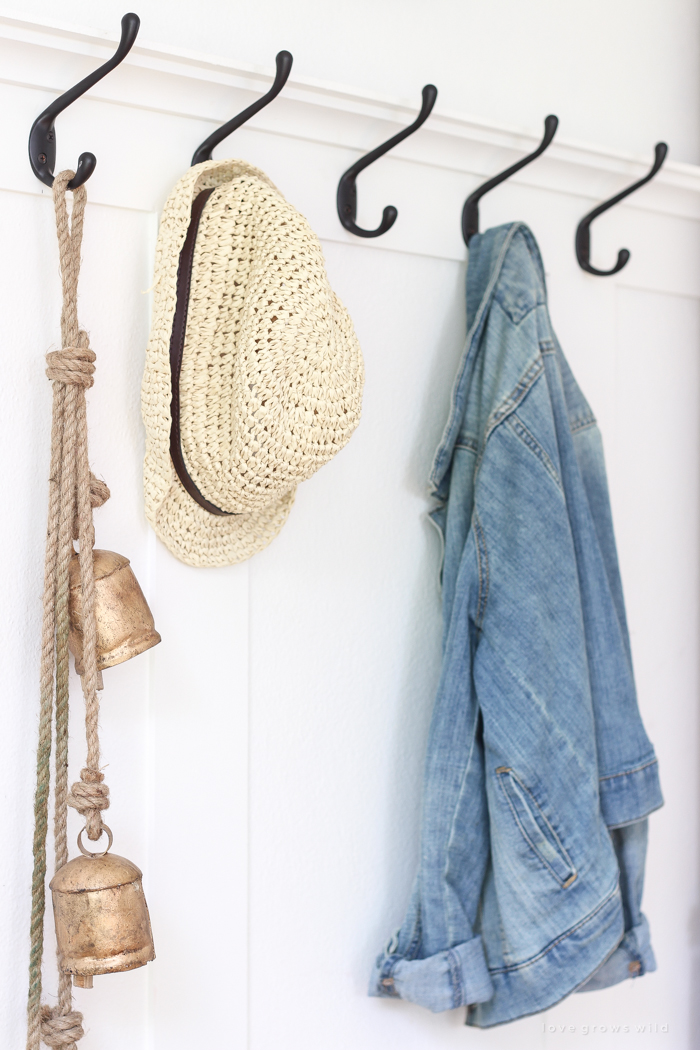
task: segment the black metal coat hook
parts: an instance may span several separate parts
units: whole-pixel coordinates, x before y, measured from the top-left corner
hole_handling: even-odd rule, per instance
[[[371,238],[377,237],[388,231],[396,220],[399,211],[393,206],[385,207],[380,225],[374,230],[366,230],[357,226],[355,222],[357,211],[357,198],[356,177],[365,168],[413,133],[426,121],[434,106],[438,92],[434,85],[426,84],[422,90],[423,101],[419,115],[413,123],[356,162],[344,173],[339,182],[337,193],[337,209],[341,224],[350,232],[360,237]]]
[[[57,99],[41,113],[32,126],[29,138],[29,159],[34,174],[49,187],[53,187],[56,152],[56,139],[54,123],[57,116],[122,62],[134,44],[140,25],[139,16],[134,13],[126,13],[121,20],[121,40],[113,57]],[[80,155],[74,178],[68,184],[68,188],[75,189],[87,181],[96,167],[96,157],[91,153],[87,152]]]
[[[211,134],[198,148],[193,155],[191,165],[212,159],[212,153],[215,147],[258,112],[270,103],[280,92],[287,81],[290,74],[293,62],[293,57],[290,52],[283,50],[276,55],[276,75],[272,86],[268,92],[251,105]]]
[[[507,179],[513,174],[537,158],[545,151],[552,141],[558,126],[558,117],[551,114],[546,117],[544,122],[545,130],[544,136],[538,148],[533,152],[477,188],[467,199],[464,206],[462,216],[462,228],[464,240],[467,245],[473,235],[479,233],[479,220],[478,203],[482,196]]]
[[[577,228],[575,242],[577,260],[582,269],[594,275],[605,276],[617,273],[626,265],[630,258],[631,254],[629,250],[624,248],[619,251],[617,261],[614,267],[608,270],[601,270],[591,265],[590,260],[590,226],[592,221],[604,212],[618,203],[653,178],[660,169],[668,153],[668,147],[666,143],[660,142],[655,145],[655,159],[652,167],[647,175],[612,198],[598,206],[586,215],[580,222]]]

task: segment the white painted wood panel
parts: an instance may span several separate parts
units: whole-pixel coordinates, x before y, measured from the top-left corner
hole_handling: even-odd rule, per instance
[[[700,394],[700,305],[697,298],[654,293],[618,286],[615,301],[613,392],[614,418],[604,432],[611,494],[642,716],[659,757],[665,807],[651,817],[644,909],[651,925],[658,972],[603,992],[571,997],[542,1019],[558,1030],[546,1033],[545,1050],[568,1050],[592,1043],[603,1050],[618,1047],[626,1024],[631,1037],[677,1048],[694,1047],[697,1042],[693,1007],[697,994],[698,961],[697,914],[698,895],[697,858],[700,844],[697,751],[699,731],[698,706],[698,536],[700,532],[700,430],[697,405]]]
[[[679,1050],[694,1046],[692,979],[697,981],[698,787],[697,667],[698,399],[700,168],[669,162],[655,182],[593,226],[593,259],[610,266],[623,245],[634,254],[623,274],[606,281],[581,273],[572,251],[575,226],[588,207],[642,173],[647,159],[559,138],[546,157],[483,201],[482,227],[518,218],[530,223],[543,250],[555,328],[603,429],[641,701],[661,762],[667,808],[653,817],[646,899],[660,972],[491,1032],[464,1031],[462,1011],[436,1016],[404,1003],[367,999],[366,986],[373,957],[402,916],[416,864],[422,764],[439,658],[438,538],[426,519],[426,480],[464,338],[465,253],[458,228],[462,202],[473,185],[531,148],[539,134],[440,109],[422,131],[358,179],[360,224],[375,225],[388,202],[400,209],[395,229],[378,241],[360,241],[341,229],[334,211],[337,179],[350,162],[413,118],[407,102],[294,75],[284,95],[218,152],[239,155],[264,168],[321,235],[332,284],[351,312],[363,347],[368,375],[362,423],[346,450],[300,489],[289,521],[274,544],[244,566],[199,571],[179,564],[150,533],[143,516],[139,395],[158,209],[202,137],[270,84],[262,69],[148,45],[57,122],[59,167],[92,148],[99,163],[89,188],[80,313],[98,356],[97,383],[88,396],[93,466],[112,488],[112,499],[97,515],[98,545],[126,553],[149,597],[164,642],[150,653],[106,673],[102,721],[115,848],[142,866],[156,940],[157,961],[139,971],[100,979],[75,997],[86,1012],[85,1050],[184,1050],[194,1045],[272,1050],[282,1045],[313,1050],[412,1050],[469,1045],[499,1050],[618,1045],[612,1033],[583,1033],[585,1024],[670,1024],[664,1045]],[[39,626],[50,402],[42,354],[57,346],[60,288],[50,194],[32,176],[25,157],[28,126],[58,90],[80,78],[110,51],[99,37],[0,15],[0,98],[4,148],[0,161],[0,301],[2,305],[0,421],[6,511],[2,516],[0,671],[5,718],[0,750],[0,850],[1,1045],[23,1046]],[[71,760],[77,773],[83,752],[81,706],[76,681]],[[549,1025],[575,1025],[574,1034],[548,1033]]]

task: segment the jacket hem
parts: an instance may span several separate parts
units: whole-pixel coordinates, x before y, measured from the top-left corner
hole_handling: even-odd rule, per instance
[[[656,962],[650,939],[649,926],[646,917],[642,914],[640,923],[627,932],[618,946],[612,954],[577,991],[582,992],[594,991],[617,984],[627,979],[640,977],[656,970]]]
[[[504,1023],[548,1009],[585,984],[613,955],[623,939],[624,931],[623,911],[619,887],[614,890],[586,917],[559,937],[546,949],[533,959],[513,967],[490,972],[490,976],[494,986],[494,997],[490,1003],[479,1004],[469,1010],[466,1021],[469,1026],[485,1028]]]

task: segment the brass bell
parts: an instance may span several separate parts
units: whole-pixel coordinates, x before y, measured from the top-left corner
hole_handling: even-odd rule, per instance
[[[141,882],[142,871],[128,859],[108,853],[88,853],[81,843],[82,831],[78,841],[83,856],[71,860],[56,872],[51,882],[59,966],[62,972],[72,974],[75,986],[91,988],[93,975],[125,971],[139,967],[154,959],[155,954],[148,910]],[[108,850],[112,843],[112,834],[104,824],[102,829],[109,835]]]
[[[145,651],[162,640],[155,628],[153,617],[127,558],[114,552],[95,549],[93,555],[95,586],[95,609],[97,636],[97,663],[98,671],[125,661]],[[74,656],[77,674],[83,674],[82,594],[80,584],[79,555],[74,553],[69,564],[69,617],[70,623],[69,646]]]

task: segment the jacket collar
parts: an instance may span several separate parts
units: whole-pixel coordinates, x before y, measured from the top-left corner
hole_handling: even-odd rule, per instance
[[[482,234],[475,234],[470,241],[466,289],[468,335],[452,392],[449,415],[441,440],[434,458],[429,478],[431,493],[442,501],[446,498],[449,481],[449,470],[455,445],[461,426],[469,387],[484,328],[494,296],[498,290],[506,262],[515,237],[520,232],[525,243],[527,263],[525,273],[521,265],[517,270],[516,280],[508,273],[509,295],[517,295],[521,287],[527,287],[540,303],[546,304],[544,270],[538,246],[530,229],[521,221],[489,229]]]

